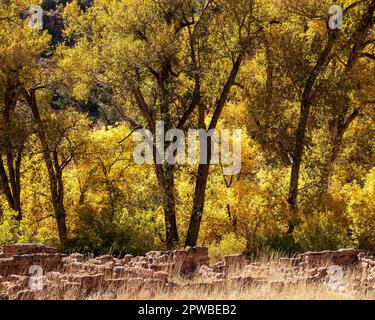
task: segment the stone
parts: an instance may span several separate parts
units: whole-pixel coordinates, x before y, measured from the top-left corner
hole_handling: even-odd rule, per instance
[[[113,276],[115,279],[119,278],[123,278],[125,275],[125,273],[127,269],[125,267],[117,266],[115,268],[114,266],[113,272]]]
[[[83,255],[79,253],[72,253],[74,254],[70,254],[68,257],[68,258],[76,260],[78,262],[83,262],[84,260],[84,255]]]
[[[22,244],[20,245],[4,245],[3,248],[3,255],[5,258],[10,257],[17,255],[31,254],[34,253],[47,253],[54,254],[58,253],[56,248],[38,244]]]
[[[133,255],[126,254],[122,261],[122,262],[125,266],[127,264],[133,259]]]
[[[299,255],[300,260],[311,267],[315,266],[330,265],[336,265],[346,267],[352,266],[358,263],[360,251],[352,249],[341,249],[343,250],[333,251],[309,252]]]
[[[244,268],[245,268],[246,264],[246,261],[245,256],[241,255],[232,255],[228,256],[225,256],[224,261],[225,259],[225,265],[228,270],[228,272],[235,272]]]
[[[114,260],[114,258],[112,256],[108,255],[105,255],[101,256],[95,259],[97,260],[104,264],[108,263],[109,262],[113,262]]]

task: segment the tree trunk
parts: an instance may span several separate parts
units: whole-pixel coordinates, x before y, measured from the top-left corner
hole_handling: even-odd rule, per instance
[[[331,140],[330,142],[331,146],[331,150],[328,158],[323,166],[321,171],[320,186],[320,190],[318,198],[318,205],[322,204],[327,195],[329,187],[330,177],[331,179],[334,164],[338,157],[342,146],[344,135],[347,130],[351,124],[359,115],[359,111],[360,110],[356,109],[346,118],[347,111],[347,107],[336,119],[331,132]]]
[[[196,246],[199,234],[205,202],[205,195],[211,160],[211,138],[209,136],[207,142],[207,164],[200,164],[198,168],[198,172],[195,189],[195,193],[193,201],[193,205],[190,222],[185,244],[187,246]],[[215,109],[208,131],[215,129],[219,120],[221,114],[229,95],[231,89],[236,80],[243,58],[241,54],[237,59],[233,66],[227,81],[224,87]]]
[[[29,94],[25,91],[26,98],[32,112],[37,129],[37,133],[43,149],[43,155],[47,169],[49,178],[51,195],[60,242],[63,246],[67,241],[66,214],[64,204],[64,189],[61,170],[59,166],[58,157],[56,151],[53,155],[49,149],[48,142],[41,117],[39,111],[36,98],[35,91],[33,91]]]
[[[172,249],[177,245],[179,241],[176,217],[176,208],[174,190],[174,166],[166,164],[164,165],[156,163],[158,158],[157,153],[158,151],[154,142],[153,149],[153,154],[155,171],[159,185],[163,193],[163,205],[166,233],[166,242],[168,249]],[[150,130],[155,138],[156,130],[156,123],[142,94],[140,88],[135,88],[133,91],[134,96],[138,104],[140,111],[147,122]],[[164,100],[163,105],[163,114],[166,115],[168,111],[166,107],[167,103]],[[165,117],[167,129],[171,127],[167,116],[166,119]],[[183,123],[187,120],[185,119],[180,123]],[[187,115],[184,116],[187,118]]]
[[[177,246],[179,241],[177,225],[176,216],[176,208],[174,191],[174,166],[167,164],[163,165],[157,163],[156,158],[157,149],[154,143],[153,149],[155,170],[159,185],[163,193],[163,204],[164,216],[166,232],[166,240],[167,248],[171,250]]]
[[[163,165],[155,163],[155,170],[157,177],[159,185],[163,193],[163,207],[165,224],[166,232],[166,243],[168,249],[172,249],[177,246],[179,241],[177,225],[176,216],[176,208],[174,190],[174,166],[170,165]]]
[[[305,86],[302,98],[301,104],[299,121],[295,137],[295,145],[293,155],[288,201],[291,213],[291,217],[288,222],[288,234],[292,234],[296,225],[297,211],[297,200],[299,185],[299,178],[303,155],[306,134],[310,111],[313,99],[313,90],[319,75],[329,63],[332,50],[337,40],[339,35],[338,31],[329,31],[329,38],[327,43],[308,79]]]
[[[17,220],[22,221],[21,199],[21,195],[20,172],[24,145],[19,146],[16,153],[12,140],[12,134],[11,130],[12,126],[12,115],[15,109],[18,97],[18,84],[15,85],[8,87],[4,95],[4,109],[2,115],[5,127],[4,134],[5,155],[7,170],[6,169],[0,154],[0,177],[1,185],[6,197],[9,207],[13,210],[17,212]],[[18,83],[17,79],[15,83]]]
[[[2,188],[7,200],[9,207],[14,210],[15,205],[14,202],[13,196],[10,188],[8,178],[4,165],[2,158],[0,156],[0,174],[1,184]]]
[[[332,151],[323,168],[321,174],[321,191],[318,200],[320,205],[322,203],[328,193],[329,183],[332,173],[333,165],[340,153],[341,148],[344,135],[353,121],[359,116],[360,112],[357,108],[352,113],[348,115],[349,106],[346,103],[343,107],[339,109],[332,124],[330,124],[331,134],[331,141]],[[362,17],[361,22],[355,35],[354,44],[343,73],[341,81],[345,81],[347,77],[353,69],[361,55],[362,50],[366,48],[366,42],[371,28],[374,24],[375,1],[373,0],[370,3],[366,12]]]
[[[61,244],[65,244],[67,240],[66,214],[64,204],[64,195],[63,190],[61,190],[63,184],[61,176],[57,178],[57,182],[58,188],[60,191],[56,193],[57,192],[54,192],[53,201],[53,205],[55,213],[59,237]]]
[[[199,234],[200,227],[204,208],[205,200],[205,193],[209,174],[209,170],[210,164],[200,164],[198,168],[198,174],[196,182],[194,199],[193,202],[193,207],[188,232],[187,234],[185,246],[192,246],[192,247],[196,246]],[[208,151],[208,157],[210,157],[211,151],[209,146]],[[208,146],[212,145],[208,141]]]
[[[173,249],[177,245],[179,240],[178,233],[176,218],[176,209],[174,191],[174,166],[166,165],[164,169],[164,178],[163,176],[164,184],[162,187],[164,191],[164,196],[163,194],[164,202],[163,200],[164,206],[165,221],[166,231],[166,241],[168,249]]]
[[[334,116],[334,120],[330,123],[331,141],[330,141],[332,149],[328,158],[321,171],[320,186],[321,189],[318,196],[318,205],[322,204],[328,192],[330,179],[331,177],[334,163],[338,157],[341,149],[344,135],[351,124],[360,114],[360,110],[354,109],[352,113],[348,115],[348,111],[349,107],[348,102],[339,108],[336,115]],[[362,17],[361,22],[355,35],[355,41],[340,81],[344,82],[349,74],[353,69],[361,55],[362,50],[366,48],[366,43],[369,32],[374,23],[373,17],[375,10],[375,1],[373,0],[370,4],[366,12]]]

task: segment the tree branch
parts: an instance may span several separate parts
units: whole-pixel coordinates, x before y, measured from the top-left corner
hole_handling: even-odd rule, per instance
[[[140,110],[147,122],[150,130],[154,133],[156,132],[156,123],[153,117],[145,100],[139,87],[138,87],[134,89],[133,88],[133,93],[138,104]]]

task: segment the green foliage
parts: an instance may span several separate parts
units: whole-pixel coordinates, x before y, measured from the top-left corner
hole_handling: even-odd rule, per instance
[[[246,239],[241,237],[237,237],[234,233],[228,233],[223,236],[221,241],[211,243],[208,247],[209,255],[213,262],[221,260],[227,255],[242,253],[246,252],[246,243],[247,245]]]
[[[157,241],[157,231],[159,227],[154,220],[153,212],[135,212],[131,214],[125,210],[118,212],[117,211],[113,217],[111,212],[105,209],[98,213],[90,206],[87,205],[78,209],[79,219],[72,238],[65,248],[66,251],[76,251],[85,253],[102,254],[112,254],[118,256],[124,255],[128,253],[136,255],[140,255],[152,250],[159,248],[161,246],[160,241]]]
[[[337,216],[335,213],[329,211],[323,212],[314,211],[314,212],[305,217],[301,225],[296,230],[294,235],[297,243],[299,244],[302,251],[317,251],[338,249],[352,245],[348,232],[348,225],[344,225],[338,221]]]
[[[270,251],[271,252],[277,252],[283,255],[291,256],[298,252],[302,252],[304,251],[298,243],[296,243],[294,235],[290,235],[283,233],[279,233],[277,234],[262,234],[257,237],[258,244],[256,250],[253,254],[257,255],[261,254],[266,251],[266,252]]]
[[[59,242],[56,236],[52,233],[50,229],[44,226],[37,228],[33,230],[30,225],[26,219],[19,221],[17,219],[17,212],[10,210],[6,210],[3,212],[3,216],[0,222],[0,245],[7,244],[28,243],[32,242],[37,243],[41,243],[49,245],[58,245]]]
[[[359,247],[372,253],[375,253],[375,199],[374,195],[375,185],[375,169],[372,169],[368,175],[364,186],[362,187],[357,184],[348,188],[349,189],[345,191],[349,191],[351,195],[351,199],[348,208],[348,213],[352,220],[352,224],[351,226],[355,243]]]
[[[0,222],[0,245],[8,244],[17,243],[18,240],[20,236],[19,231],[20,223],[16,220],[17,214],[18,213],[11,210],[6,210],[3,212],[3,216]]]

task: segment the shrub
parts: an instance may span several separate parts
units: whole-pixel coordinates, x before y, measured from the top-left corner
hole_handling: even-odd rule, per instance
[[[150,212],[135,212],[131,214],[125,209],[112,216],[106,209],[102,210],[98,213],[87,205],[79,209],[79,217],[78,224],[74,232],[75,236],[69,241],[65,248],[66,251],[75,251],[97,255],[104,254],[111,254],[119,256],[130,253],[136,255],[140,255],[150,251],[161,247],[161,244],[157,237],[157,230],[159,229],[153,220],[154,213]]]
[[[8,244],[17,242],[20,236],[20,232],[19,229],[20,225],[19,220],[18,222],[16,218],[17,216],[17,212],[10,210],[6,210],[3,212],[3,216],[0,222],[0,245]]]
[[[333,250],[345,247],[351,244],[350,238],[348,234],[348,226],[342,225],[339,216],[342,217],[342,213],[337,215],[331,211],[321,212],[315,211],[303,218],[302,224],[297,227],[294,233],[295,242],[300,245],[302,251],[314,251]]]
[[[241,237],[237,237],[234,233],[229,233],[224,236],[220,242],[214,242],[208,245],[209,255],[211,259],[215,262],[223,259],[225,255],[237,254],[245,252],[247,243],[245,239]]]
[[[358,247],[371,253],[375,253],[375,180],[375,168],[368,175],[363,187],[357,184],[351,187],[347,190],[350,195],[350,201],[347,210],[348,214],[352,220],[352,224],[351,226],[353,239]]]

